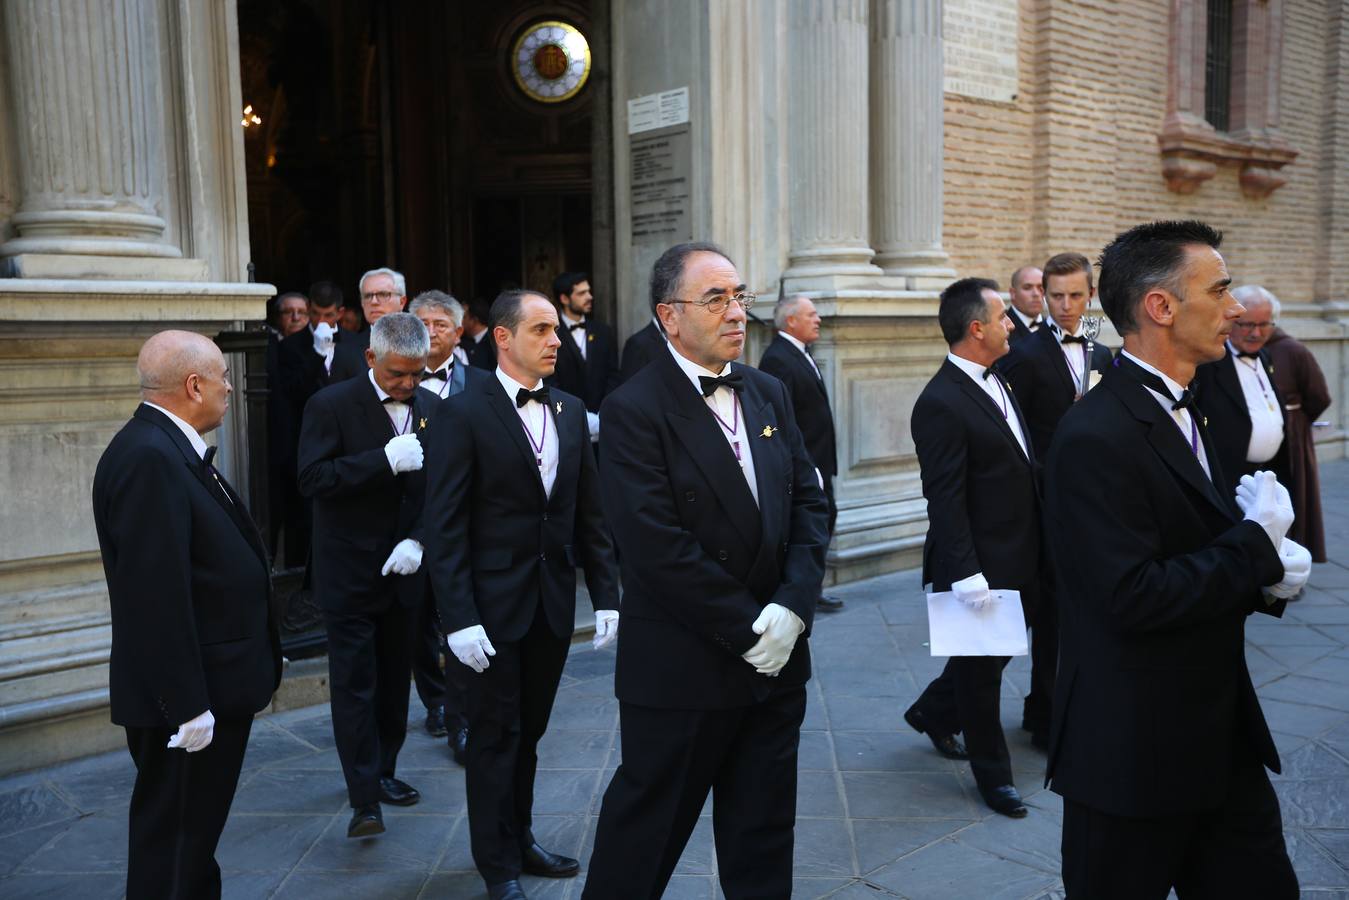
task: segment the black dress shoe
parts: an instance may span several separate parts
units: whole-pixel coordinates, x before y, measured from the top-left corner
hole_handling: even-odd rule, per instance
[[[443,737],[447,735],[447,730],[444,717],[444,712],[443,707],[434,707],[427,710],[425,722],[425,729],[430,736],[435,737]]]
[[[414,788],[397,778],[380,778],[381,801],[387,803],[400,806],[410,806],[416,804],[420,799],[420,793]]]
[[[817,600],[816,609],[821,612],[835,612],[841,610],[844,605],[844,601],[829,596],[821,595]]]
[[[988,789],[980,788],[980,792],[986,804],[996,812],[1014,818],[1023,818],[1028,815],[1028,811],[1014,786],[1009,784]]]
[[[449,733],[449,745],[454,761],[461,766],[466,766],[467,758],[468,726],[458,726]]]
[[[927,735],[937,751],[946,758],[957,760],[965,760],[969,758],[964,746],[951,734],[938,730],[928,722],[923,714],[915,709],[911,708],[904,713],[904,720],[918,733]]]
[[[533,842],[522,850],[522,868],[525,873],[537,876],[559,878],[573,877],[579,872],[579,862],[575,859],[550,852],[541,847],[537,842]]]
[[[385,828],[379,803],[374,803],[355,808],[347,830],[347,838],[360,838],[369,837],[384,833]]]
[[[527,896],[516,879],[498,884],[488,886],[488,895],[491,900],[528,900]]]

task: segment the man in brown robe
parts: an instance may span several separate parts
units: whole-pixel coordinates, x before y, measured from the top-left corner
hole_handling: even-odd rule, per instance
[[[1296,519],[1288,534],[1289,539],[1301,544],[1309,549],[1315,562],[1327,561],[1319,491],[1319,478],[1311,424],[1326,411],[1331,402],[1326,380],[1312,353],[1306,346],[1276,327],[1264,346],[1271,356],[1274,385],[1285,403],[1285,446],[1292,483],[1288,484]],[[1279,318],[1280,304],[1277,298],[1263,287],[1250,284],[1232,292],[1244,306],[1265,302],[1271,306],[1274,320]]]

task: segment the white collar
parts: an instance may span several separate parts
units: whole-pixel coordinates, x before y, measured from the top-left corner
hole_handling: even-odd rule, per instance
[[[777,333],[788,341],[804,354],[809,355],[807,348],[803,341],[784,331],[779,330]]]
[[[977,363],[949,352],[946,358],[977,383],[982,386],[985,382],[984,375],[985,371],[990,367],[983,366]]]
[[[1171,400],[1176,402],[1186,389],[1173,379],[1155,367],[1139,358],[1127,350],[1121,349],[1120,353],[1143,369],[1160,377],[1172,395]]]
[[[587,324],[587,320],[584,316],[579,319],[572,318],[569,314],[559,309],[561,317],[565,325],[569,325],[578,324],[584,326]]]
[[[374,388],[378,399],[383,406],[385,399],[392,396],[384,391],[378,384],[373,375],[373,369],[367,369],[368,378],[371,384]],[[399,401],[395,399],[392,402],[406,405],[411,403],[410,399],[407,401]]]
[[[1043,314],[1039,314],[1032,319],[1029,319],[1014,306],[1009,303],[1008,308],[1010,312],[1014,313],[1018,321],[1027,327],[1036,324],[1043,324],[1045,321]]]
[[[1051,321],[1049,327],[1061,340],[1064,335],[1063,329],[1055,322]],[[1079,323],[1077,328],[1071,337],[1084,337],[1084,319],[1079,319]]]
[[[532,388],[522,384],[512,378],[504,372],[502,368],[498,366],[495,371],[496,376],[512,403],[516,401],[517,394],[521,390],[525,390],[531,392],[538,390],[543,384],[542,379],[538,380]]]
[[[207,448],[207,444],[198,432],[184,420],[167,409],[148,400],[142,400],[143,405],[153,408],[166,416],[180,429],[191,445],[199,458],[204,458]]]
[[[731,363],[727,363],[720,375],[708,369],[689,360],[677,351],[672,342],[667,341],[667,346],[676,363],[684,374],[702,397],[703,393],[699,378],[703,377],[716,378],[729,374]]]
[[[432,369],[428,361],[425,369],[435,375],[444,372],[447,380],[449,376],[450,371],[455,363],[455,356],[453,350],[450,355],[442,362],[438,368]]]

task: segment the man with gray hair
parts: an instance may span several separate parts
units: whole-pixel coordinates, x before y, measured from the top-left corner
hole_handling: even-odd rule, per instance
[[[380,318],[371,329],[370,347],[365,351],[367,374],[321,390],[307,403],[298,452],[299,484],[302,495],[313,499],[314,525],[312,548],[314,593],[327,629],[333,729],[353,812],[347,837],[366,837],[384,832],[380,802],[411,806],[419,800],[418,791],[394,777],[397,755],[406,734],[411,638],[416,606],[423,598],[424,582],[414,577],[422,562],[421,519],[425,485],[422,442],[433,413],[434,400],[417,388],[431,347],[427,331],[415,315],[393,312]]]
[[[833,480],[837,473],[837,461],[835,427],[825,383],[809,349],[820,336],[821,319],[812,300],[803,293],[779,298],[774,309],[774,322],[777,333],[762,355],[759,365],[760,370],[777,377],[786,385],[807,450],[814,464],[829,506],[829,532],[832,537],[837,517]],[[816,607],[820,612],[833,612],[842,608],[844,601],[821,594]]]
[[[364,273],[358,281],[358,294],[364,319],[368,326],[366,330],[352,333],[347,340],[339,343],[330,368],[329,382],[333,383],[363,374],[366,368],[363,353],[370,341],[374,324],[385,315],[402,310],[407,298],[405,280],[401,273],[386,267],[380,267]],[[347,343],[347,347],[343,349],[340,343]]]

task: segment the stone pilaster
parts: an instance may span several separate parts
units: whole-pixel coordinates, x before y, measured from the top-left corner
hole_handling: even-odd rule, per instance
[[[159,9],[155,0],[8,0],[0,6],[10,73],[21,204],[10,220],[17,237],[0,246],[0,256],[13,257],[22,254],[69,254],[174,258],[182,256],[180,249],[164,241],[165,223],[161,210],[165,192],[164,118]]]
[[[881,273],[871,262],[873,254],[868,237],[868,0],[788,0],[786,93],[790,236],[789,268],[786,274],[796,288],[810,288],[802,279],[818,282],[862,276],[872,280]]]
[[[941,0],[872,0],[870,31],[871,114],[870,119],[871,239],[876,251],[876,263],[889,275],[904,277],[910,289],[948,281],[954,274],[942,245],[943,190],[943,57]]]

